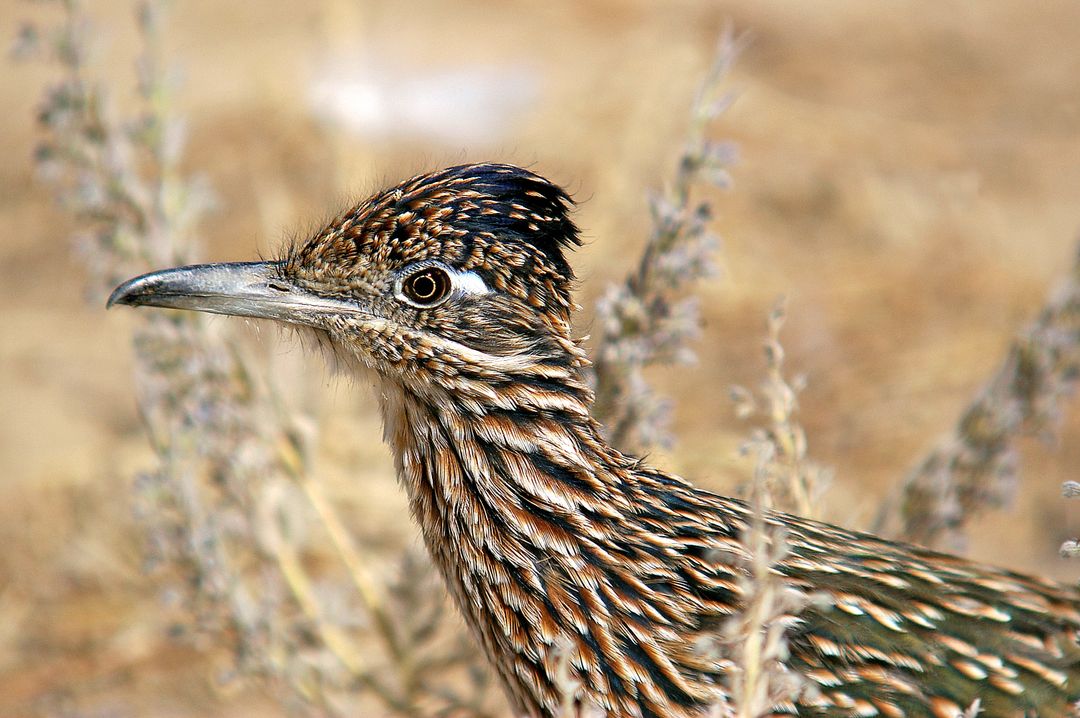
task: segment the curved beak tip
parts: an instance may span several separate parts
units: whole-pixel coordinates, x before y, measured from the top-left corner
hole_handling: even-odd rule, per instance
[[[110,309],[117,304],[135,304],[132,289],[133,285],[139,280],[136,278],[125,282],[117,286],[111,293],[106,302],[106,309]]]

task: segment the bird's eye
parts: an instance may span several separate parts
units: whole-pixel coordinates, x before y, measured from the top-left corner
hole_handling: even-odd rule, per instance
[[[448,273],[440,267],[428,267],[408,276],[401,282],[401,293],[406,300],[415,305],[423,307],[431,307],[445,299],[450,294],[452,287],[452,280]]]

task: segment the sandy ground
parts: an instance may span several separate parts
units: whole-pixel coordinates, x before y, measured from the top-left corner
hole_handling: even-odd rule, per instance
[[[678,446],[657,460],[706,486],[728,489],[745,474],[733,451],[748,429],[734,418],[725,387],[759,382],[764,315],[779,294],[790,297],[790,320],[783,336],[791,368],[810,377],[801,405],[814,457],[837,471],[827,514],[839,523],[865,527],[884,494],[951,423],[1073,260],[1080,217],[1080,5],[1070,0],[984,2],[644,2],[631,0],[377,3],[191,0],[174,8],[167,47],[184,71],[178,102],[191,123],[187,168],[206,175],[218,192],[220,207],[203,229],[208,259],[245,259],[305,232],[351,198],[418,170],[466,160],[494,159],[528,164],[574,191],[588,244],[574,256],[587,308],[607,281],[621,275],[648,230],[646,194],[670,176],[695,88],[726,20],[753,35],[731,81],[741,98],[714,132],[741,146],[733,191],[711,193],[724,246],[725,275],[702,291],[706,325],[697,366],[654,376],[677,400]],[[49,70],[8,64],[1,74],[0,253],[0,422],[0,715],[278,715],[284,711],[252,685],[220,690],[211,653],[166,641],[156,583],[141,570],[141,535],[130,515],[131,476],[151,460],[135,416],[129,344],[131,317],[85,295],[83,269],[72,253],[70,221],[32,177],[33,111]],[[290,341],[266,330],[254,341],[279,369],[278,382],[320,419],[320,480],[366,531],[406,542],[411,533],[366,393],[341,383]],[[1080,422],[1067,418],[1055,443],[1024,442],[1021,487],[1013,508],[978,520],[968,552],[975,557],[1072,581],[1079,569],[1057,558],[1059,542],[1080,532],[1080,510],[1058,498],[1058,485],[1080,467]],[[134,40],[128,2],[96,2],[101,73],[126,90]],[[48,7],[1,0],[0,36],[12,37],[18,17],[49,19]]]

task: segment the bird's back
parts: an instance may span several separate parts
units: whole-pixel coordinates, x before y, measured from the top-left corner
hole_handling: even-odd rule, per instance
[[[1080,696],[1080,589],[785,514],[770,514],[767,522],[785,534],[789,552],[777,567],[788,584],[819,597],[802,610],[788,630],[790,649],[789,669],[808,678],[812,689],[802,694],[798,715],[863,716],[958,716],[978,700],[982,716],[1072,716]],[[704,630],[711,630],[742,602],[736,562],[722,559],[740,552],[739,538],[749,527],[751,512],[745,503],[706,492],[656,474],[648,502],[667,518],[652,521],[653,527],[668,526],[671,536],[689,547],[682,552],[696,564],[714,556],[713,573],[688,572],[695,582],[688,588],[707,602],[700,615]],[[701,551],[699,543],[714,550]]]

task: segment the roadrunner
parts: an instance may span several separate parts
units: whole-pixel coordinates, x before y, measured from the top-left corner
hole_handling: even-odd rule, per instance
[[[517,715],[543,717],[560,714],[567,682],[575,686],[577,704],[610,716],[706,716],[724,691],[727,662],[702,646],[743,603],[744,533],[753,515],[746,503],[702,490],[609,446],[590,410],[593,397],[584,375],[590,362],[571,332],[573,274],[563,254],[579,242],[567,193],[526,169],[478,163],[421,175],[371,197],[274,261],[201,265],[162,270],[133,279],[116,288],[108,303],[165,307],[276,320],[310,331],[340,364],[373,380],[381,405],[385,434],[427,548],[472,631],[500,677]],[[785,530],[790,550],[776,570],[791,587],[828,596],[789,619],[790,669],[815,688],[773,708],[776,715],[958,717],[978,699],[982,716],[1066,716],[1080,697],[1080,590],[782,513],[769,513],[766,521]]]

